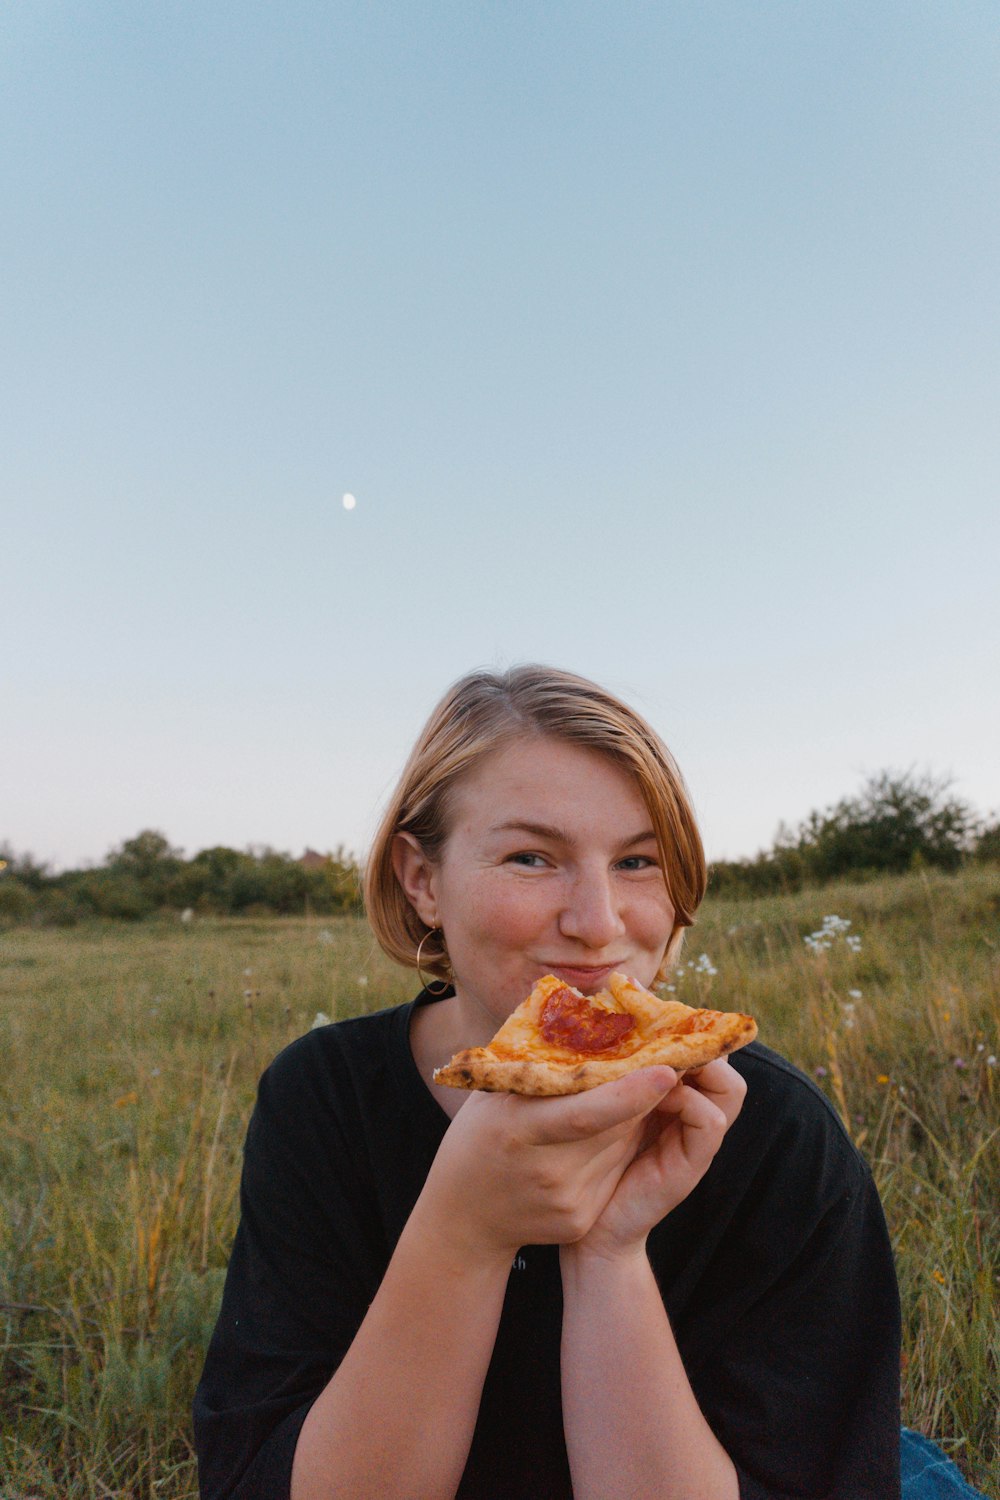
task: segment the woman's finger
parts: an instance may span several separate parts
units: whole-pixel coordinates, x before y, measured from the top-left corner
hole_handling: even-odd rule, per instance
[[[523,1101],[529,1106],[531,1136],[540,1145],[584,1139],[632,1122],[648,1114],[677,1084],[677,1075],[672,1068],[658,1066],[638,1069],[622,1078],[577,1094],[550,1099]]]
[[[671,1129],[665,1129],[656,1147],[666,1158],[679,1147],[690,1166],[704,1170],[718,1150],[729,1126],[727,1115],[718,1103],[692,1086],[682,1083],[659,1105],[659,1112],[675,1116],[675,1126]],[[680,1140],[676,1134],[676,1126],[680,1126]]]
[[[740,1113],[746,1094],[747,1088],[745,1080],[729,1063],[727,1059],[721,1058],[684,1075],[683,1083],[710,1099],[721,1109],[730,1126]]]

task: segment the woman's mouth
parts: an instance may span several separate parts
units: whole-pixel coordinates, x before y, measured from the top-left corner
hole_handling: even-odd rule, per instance
[[[548,967],[546,971],[584,993],[597,991],[602,988],[611,974],[621,966],[618,962],[611,962],[601,966],[589,965],[555,964]]]

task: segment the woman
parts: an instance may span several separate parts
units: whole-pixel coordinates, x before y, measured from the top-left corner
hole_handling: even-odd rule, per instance
[[[203,1500],[332,1500],[332,1496],[611,1500],[621,1497],[750,1500],[792,1495],[883,1499],[899,1494],[898,1307],[890,1247],[872,1178],[821,1093],[783,1060],[757,1043],[680,1081],[669,1068],[648,1068],[580,1095],[551,1100],[463,1093],[434,1087],[431,1073],[461,1047],[484,1044],[547,971],[592,994],[616,967],[648,986],[666,974],[705,889],[705,859],[683,782],[664,745],[633,711],[594,684],[548,668],[467,676],[443,698],[418,740],[375,841],[366,876],[366,906],[377,937],[391,957],[439,976],[412,1004],[312,1032],[286,1049],[264,1075],[246,1144],[240,1227],[195,1409]]]

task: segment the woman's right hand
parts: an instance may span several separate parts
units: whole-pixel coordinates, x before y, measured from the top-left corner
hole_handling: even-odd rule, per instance
[[[486,1259],[512,1255],[522,1244],[568,1244],[582,1238],[602,1214],[643,1140],[643,1120],[676,1084],[676,1074],[668,1067],[645,1068],[583,1093],[554,1098],[534,1098],[473,1092],[452,1122],[439,1149],[415,1212],[466,1256]]]

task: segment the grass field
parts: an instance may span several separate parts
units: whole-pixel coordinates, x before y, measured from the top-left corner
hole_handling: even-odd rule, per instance
[[[241,1143],[259,1073],[281,1046],[309,1027],[318,1011],[339,1018],[402,1001],[414,993],[413,977],[387,963],[356,919],[283,919],[10,930],[0,936],[3,1129],[0,1146],[0,1500],[105,1500],[110,1497],[194,1498],[198,1488],[188,1426],[189,1403],[214,1318],[235,1221]],[[1000,1497],[998,1273],[1000,1269],[1000,1077],[1000,871],[982,868],[954,876],[919,875],[756,901],[706,903],[675,980],[679,999],[755,1013],[764,1039],[821,1082],[876,1172],[895,1244],[904,1306],[904,1421],[934,1437],[985,1494]]]

